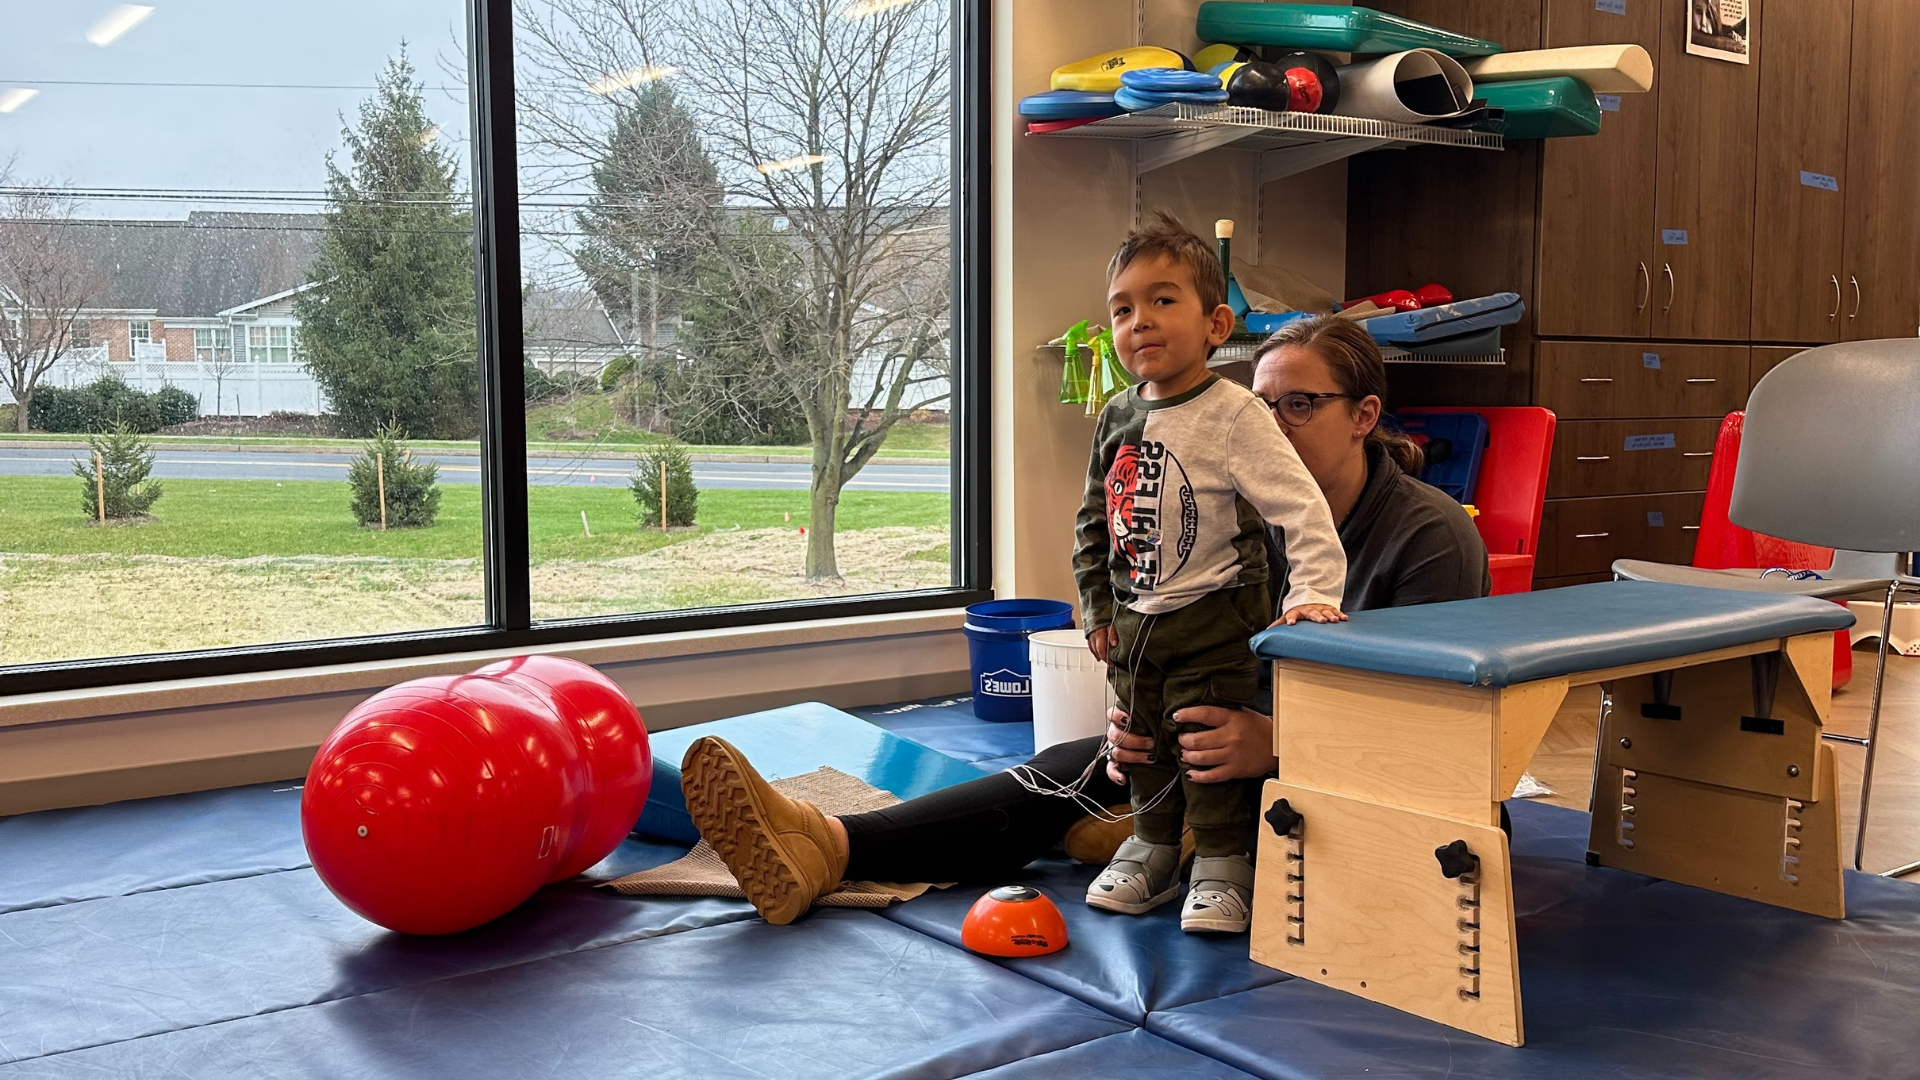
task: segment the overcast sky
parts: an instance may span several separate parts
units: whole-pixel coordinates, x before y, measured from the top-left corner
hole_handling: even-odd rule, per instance
[[[388,58],[405,42],[427,90],[426,108],[465,160],[468,121],[464,71],[465,11],[461,0],[151,0],[151,14],[107,46],[90,43],[85,34],[119,5],[99,0],[0,0],[0,108],[11,89],[39,92],[0,117],[0,160],[14,155],[18,175],[92,188],[253,189],[322,189],[324,155],[340,146],[341,113],[352,117]],[[110,202],[91,201],[81,211],[90,216],[181,217],[190,209],[318,210],[317,206],[260,203]],[[245,88],[166,85],[183,84],[248,84]]]

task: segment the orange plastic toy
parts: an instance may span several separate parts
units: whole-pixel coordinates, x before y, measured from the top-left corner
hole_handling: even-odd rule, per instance
[[[1068,943],[1067,929],[1059,910],[1044,894],[1028,886],[1011,885],[994,889],[975,902],[964,919],[961,936],[962,944],[972,952],[999,957],[1025,957],[1049,954],[1065,948]]]

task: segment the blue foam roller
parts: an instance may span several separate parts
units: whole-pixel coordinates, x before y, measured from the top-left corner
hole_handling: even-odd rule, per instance
[[[1120,78],[1123,88],[1139,91],[1158,93],[1198,92],[1207,93],[1223,89],[1223,85],[1217,75],[1206,72],[1154,68],[1123,71]]]
[[[1114,96],[1115,103],[1128,112],[1139,112],[1172,103],[1183,103],[1201,105],[1213,105],[1226,103],[1228,95],[1224,88],[1214,92],[1151,92],[1135,91],[1123,86]]]
[[[830,766],[904,800],[981,777],[979,769],[891,733],[825,704],[810,702],[651,734],[650,742],[654,757],[654,776],[647,803],[634,831],[646,836],[685,843],[695,843],[699,837],[686,808],[680,782],[680,764],[688,746],[700,736],[718,736],[738,747],[767,779],[783,779]]]
[[[1028,120],[1044,121],[1087,118],[1103,118],[1119,115],[1126,111],[1116,103],[1113,94],[1076,91],[1048,91],[1021,99],[1019,110],[1020,115]]]

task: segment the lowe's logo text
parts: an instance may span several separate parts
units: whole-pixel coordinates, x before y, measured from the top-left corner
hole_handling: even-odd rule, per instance
[[[1029,677],[1005,669],[983,674],[979,681],[979,692],[986,695],[1008,697],[1031,697],[1031,686]]]

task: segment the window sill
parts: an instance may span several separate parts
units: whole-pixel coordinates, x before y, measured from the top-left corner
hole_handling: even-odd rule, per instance
[[[957,631],[964,620],[963,609],[953,608],[558,643],[545,646],[473,651],[226,676],[174,680],[0,697],[0,730],[9,727],[367,690],[375,690],[411,679],[464,672],[507,657],[531,654],[563,655],[598,667],[660,660]]]

